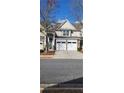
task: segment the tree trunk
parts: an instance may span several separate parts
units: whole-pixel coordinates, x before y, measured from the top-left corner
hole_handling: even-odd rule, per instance
[[[48,36],[46,34],[46,44],[45,53],[48,53]]]

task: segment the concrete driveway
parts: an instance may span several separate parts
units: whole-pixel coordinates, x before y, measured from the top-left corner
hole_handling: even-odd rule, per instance
[[[54,56],[52,57],[55,59],[83,59],[83,53],[76,51],[56,51]]]

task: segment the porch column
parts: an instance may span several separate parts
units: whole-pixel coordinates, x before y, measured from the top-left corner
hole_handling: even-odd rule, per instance
[[[52,44],[52,48],[54,51],[55,39],[55,34],[53,34],[53,39]]]
[[[49,50],[49,40],[50,41],[48,36],[47,40],[48,40],[47,44],[48,48],[48,52]]]

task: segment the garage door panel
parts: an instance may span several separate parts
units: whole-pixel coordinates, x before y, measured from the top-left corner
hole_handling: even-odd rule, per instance
[[[77,40],[68,40],[67,45],[67,49],[72,51],[76,51],[77,49]]]
[[[66,50],[66,44],[65,40],[57,40],[56,45],[56,49],[59,50]]]

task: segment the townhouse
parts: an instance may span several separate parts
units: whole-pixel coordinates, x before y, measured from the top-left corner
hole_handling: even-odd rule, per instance
[[[77,51],[78,49],[79,48],[80,48],[81,34],[81,30],[77,30],[74,25],[72,25],[66,18],[66,21],[64,25],[57,31],[56,32],[57,36],[56,37],[56,50],[59,51],[63,50],[63,51],[67,50],[65,51]]]
[[[44,46],[43,45],[47,45],[48,47],[48,51],[76,51],[80,48],[82,47],[82,34],[81,29],[77,29],[77,27],[73,25],[66,19],[65,22],[61,23],[56,23],[58,24],[52,25],[54,26],[50,28],[53,28],[48,30],[50,31],[44,32],[47,33],[43,35],[42,33],[41,38],[42,36],[41,40],[43,44],[40,45]],[[48,43],[46,44],[46,40],[45,40],[46,38]],[[47,39],[46,37],[47,34]]]

